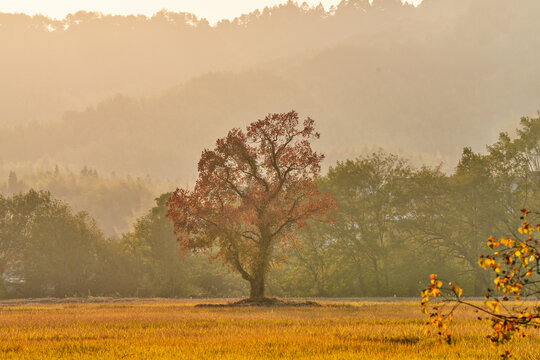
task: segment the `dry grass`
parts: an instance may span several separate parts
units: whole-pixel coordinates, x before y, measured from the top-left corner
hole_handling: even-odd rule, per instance
[[[425,319],[419,312],[417,303],[376,303],[372,302],[350,303],[325,303],[324,307],[288,307],[195,308],[196,301],[132,301],[126,302],[79,304],[75,303],[51,304],[5,304],[0,306],[0,359],[390,359],[497,359],[499,351],[488,344],[485,335],[489,328],[487,322],[475,320],[476,314],[466,311],[459,314],[453,328],[456,338],[455,346],[436,345],[433,337],[423,335]],[[540,333],[532,331],[524,340],[512,342],[508,347],[517,359],[540,359]]]

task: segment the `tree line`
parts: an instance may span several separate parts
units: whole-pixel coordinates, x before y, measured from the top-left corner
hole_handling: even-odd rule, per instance
[[[477,263],[489,236],[513,236],[521,208],[540,209],[540,117],[523,119],[515,134],[501,133],[498,140],[482,154],[466,147],[453,173],[445,173],[438,167],[414,167],[406,159],[381,151],[337,163],[316,180],[319,192],[330,194],[337,205],[323,218],[312,219],[291,234],[290,247],[279,252],[268,265],[267,293],[277,296],[416,296],[423,287],[426,274],[436,272],[442,278],[454,278],[468,295],[482,295],[489,280]],[[167,218],[169,193],[157,198],[155,207],[135,222],[134,230],[115,237],[106,237],[87,213],[74,211],[64,202],[54,199],[47,191],[30,191],[9,196],[0,196],[0,271],[3,275],[0,291],[2,297],[89,296],[238,297],[248,294],[248,286],[239,276],[220,263],[208,261],[220,250],[216,247],[197,253],[182,251],[177,242],[172,222]]]
[[[441,278],[450,278],[461,284],[467,294],[482,295],[491,282],[478,264],[478,258],[485,249],[486,240],[495,234],[502,236],[515,235],[522,207],[537,209],[540,205],[540,169],[538,162],[540,151],[540,118],[523,118],[514,140],[506,133],[501,133],[497,142],[488,147],[486,155],[477,153],[466,147],[453,173],[445,174],[438,168],[413,168],[404,159],[382,152],[336,164],[319,182],[321,187],[329,191],[335,198],[338,204],[332,225],[319,222],[300,235],[300,245],[294,249],[289,265],[293,271],[285,268],[278,272],[287,280],[275,279],[274,284],[282,294],[325,296],[365,296],[416,295],[425,275],[436,271]]]

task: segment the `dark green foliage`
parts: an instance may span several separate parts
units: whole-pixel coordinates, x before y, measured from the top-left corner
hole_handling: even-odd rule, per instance
[[[230,273],[219,263],[211,264],[206,256],[196,256],[192,254],[183,254],[177,244],[173,231],[172,223],[166,216],[168,210],[166,202],[170,194],[163,194],[157,201],[157,205],[145,216],[137,220],[134,231],[123,236],[123,243],[131,257],[139,266],[136,270],[138,275],[137,296],[180,297],[190,297],[241,296],[246,290],[240,278]]]
[[[11,288],[6,292],[21,296],[62,296],[85,295],[91,290],[93,277],[100,269],[98,254],[99,243],[104,240],[102,234],[97,228],[94,221],[84,212],[74,214],[66,204],[51,198],[49,193],[30,190],[28,193],[15,195],[10,198],[0,198],[0,242],[1,252],[0,266],[6,280],[4,286]]]
[[[280,295],[339,296],[417,296],[426,275],[435,272],[443,279],[452,279],[462,284],[468,294],[484,295],[484,289],[491,281],[477,264],[478,258],[485,249],[487,238],[495,234],[510,236],[517,226],[515,222],[522,208],[540,209],[540,118],[524,118],[514,140],[503,132],[496,143],[488,147],[488,154],[481,155],[466,147],[454,172],[447,175],[437,168],[425,168],[415,169],[402,159],[381,152],[340,163],[330,169],[327,175],[320,180],[320,186],[336,198],[338,207],[332,215],[335,221],[329,224],[313,223],[299,235],[299,247],[291,252],[288,263],[284,268],[277,269],[272,273],[271,290]]]
[[[134,232],[125,234],[122,239],[106,239],[91,218],[85,212],[73,213],[68,205],[51,197],[50,193],[31,190],[8,198],[0,196],[0,274],[4,274],[0,283],[0,297],[87,296],[143,296],[147,297],[240,296],[246,291],[239,280],[217,264],[209,264],[207,259],[188,254],[181,258],[173,235],[170,221],[165,218],[167,194],[158,199],[158,206],[152,209],[150,213],[137,221]]]

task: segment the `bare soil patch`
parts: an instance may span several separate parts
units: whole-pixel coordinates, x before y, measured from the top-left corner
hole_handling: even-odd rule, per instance
[[[243,299],[239,301],[234,302],[222,303],[203,303],[195,305],[195,307],[212,308],[219,307],[217,308],[232,307],[244,307],[248,306],[259,307],[321,307],[322,305],[314,301],[306,300],[308,301],[293,301],[285,300],[274,298],[265,298],[257,300],[249,299]]]

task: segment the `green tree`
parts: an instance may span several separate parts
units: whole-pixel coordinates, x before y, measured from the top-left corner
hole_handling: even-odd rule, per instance
[[[53,295],[60,296],[87,295],[90,289],[93,277],[99,269],[97,247],[104,238],[93,220],[85,213],[81,212],[74,214],[69,206],[62,202],[52,199],[49,193],[30,190],[27,194],[20,194],[1,200],[0,215],[0,239],[3,270],[23,280],[23,285],[20,290],[22,295],[31,296]]]
[[[168,208],[166,204],[171,194],[163,194],[156,201],[156,206],[150,210],[148,214],[138,219],[135,224],[134,231],[123,235],[123,244],[135,265],[132,271],[137,279],[137,296],[183,297],[192,296],[240,296],[244,290],[239,278],[231,274],[225,267],[218,263],[210,263],[207,257],[197,257],[192,254],[184,254],[176,240],[172,223],[167,217]]]
[[[274,294],[282,296],[315,296],[319,297],[328,296],[339,296],[339,291],[345,290],[345,296],[350,295],[350,291],[353,287],[346,277],[341,277],[333,271],[337,268],[343,269],[347,267],[347,263],[340,260],[340,254],[336,251],[329,224],[323,221],[314,220],[296,234],[297,241],[287,254],[287,263],[277,262],[269,275],[269,288]]]
[[[522,118],[520,127],[513,139],[508,133],[501,133],[497,142],[488,148],[489,154],[481,157],[469,151],[465,152],[456,175],[463,175],[463,170],[467,170],[467,188],[472,199],[477,199],[473,213],[469,213],[470,219],[462,219],[461,226],[468,232],[461,235],[476,243],[476,237],[490,230],[493,232],[484,238],[483,252],[477,257],[477,269],[488,269],[493,279],[484,289],[485,299],[484,305],[473,304],[462,298],[467,292],[454,283],[445,284],[432,273],[430,285],[422,292],[421,308],[427,313],[429,298],[444,296],[450,299],[449,307],[437,306],[430,309],[430,322],[438,328],[438,332],[448,344],[452,342],[451,333],[445,330],[450,322],[456,309],[463,305],[472,307],[489,318],[493,332],[487,338],[495,345],[503,344],[519,334],[523,336],[527,327],[538,327],[540,323],[540,307],[535,302],[520,303],[521,297],[531,300],[540,300],[540,239],[537,235],[540,231],[540,213],[528,211],[524,205],[540,207],[540,116],[536,118]],[[510,358],[509,351],[504,351],[500,357]],[[489,179],[477,180],[489,174]],[[508,303],[512,297],[515,303]],[[520,216],[519,224],[515,220]],[[467,214],[467,208],[462,211]],[[483,183],[484,189],[480,189]]]
[[[518,216],[521,208],[540,208],[540,116],[536,118],[522,118],[520,123],[521,127],[516,130],[517,137],[513,138],[507,133],[501,133],[497,142],[488,147],[490,166],[500,193],[503,197],[501,201],[507,212],[506,230],[513,231],[513,220]]]
[[[397,224],[406,214],[406,197],[403,191],[412,170],[404,160],[396,156],[379,151],[370,155],[351,161],[340,162],[329,170],[327,175],[322,181],[322,189],[329,192],[337,201],[338,207],[331,215],[335,222],[330,226],[335,247],[339,248],[344,257],[349,258],[349,262],[353,264],[359,290],[358,295],[391,295],[390,275],[393,265],[391,260],[393,249],[400,237]],[[372,281],[368,280],[366,274],[370,274]]]

